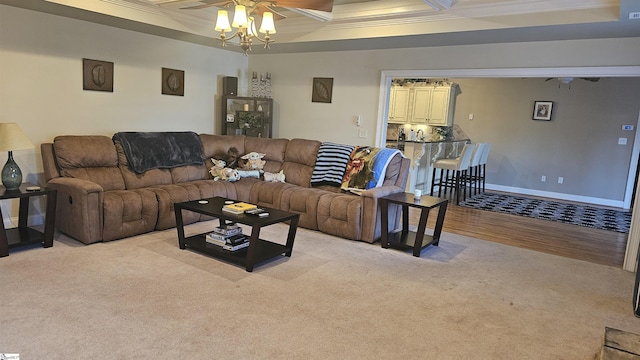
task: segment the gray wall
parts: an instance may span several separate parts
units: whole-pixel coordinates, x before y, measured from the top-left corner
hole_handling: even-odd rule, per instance
[[[640,99],[637,82],[633,79],[619,84],[604,80],[600,83],[573,83],[570,91],[551,82],[521,82],[523,96],[511,97],[516,90],[493,85],[489,79],[486,86],[496,89],[492,95],[480,85],[463,86],[461,117],[473,111],[478,117],[472,125],[459,121],[474,140],[492,141],[495,145],[490,158],[488,182],[502,189],[518,191],[532,189],[544,195],[621,206],[626,185],[632,139],[631,133],[626,147],[616,145],[618,137],[623,136],[619,124],[637,124]],[[312,138],[354,144],[375,145],[378,134],[378,119],[384,119],[384,107],[380,105],[382,72],[438,72],[440,77],[464,77],[455,74],[466,72],[471,79],[475,69],[483,73],[488,69],[522,70],[573,67],[640,66],[640,38],[584,40],[493,44],[384,50],[252,55],[249,59],[249,71],[271,72],[276,115],[275,136]],[[311,103],[312,77],[334,77],[333,100],[331,104]],[[530,120],[533,100],[552,100],[558,102],[553,122],[546,123]],[[362,128],[367,130],[368,138],[358,138],[359,130],[353,119],[355,115],[362,115]],[[602,90],[594,95],[587,95],[585,86],[594,84]],[[565,176],[565,185],[557,185],[557,176]],[[540,175],[548,176],[547,184],[540,184]],[[499,119],[485,119],[496,115],[493,111],[501,114]],[[472,99],[464,98],[465,94],[472,94]],[[487,95],[481,101],[475,97]],[[603,127],[607,122],[614,125]],[[471,90],[479,86],[478,92]]]
[[[493,142],[488,175],[491,183],[495,185],[623,201],[636,127],[640,110],[640,78],[602,78],[598,83],[576,79],[568,85],[559,85],[558,81],[541,78],[513,79],[453,79],[460,87],[461,93],[457,96],[455,122],[467,132],[474,142]],[[554,101],[552,121],[535,121],[531,119],[534,100]],[[634,131],[622,131],[624,124],[634,125]],[[627,145],[617,145],[620,137],[627,138]],[[558,177],[564,177],[564,184],[558,184]],[[541,182],[541,175],[547,176],[547,182]],[[469,121],[469,114],[474,114],[474,119]]]

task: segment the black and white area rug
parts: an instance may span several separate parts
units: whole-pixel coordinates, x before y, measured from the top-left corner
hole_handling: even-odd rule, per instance
[[[631,211],[614,210],[585,205],[581,205],[516,196],[486,192],[474,196],[460,203],[460,206],[511,214],[572,224],[599,229],[625,233],[629,232],[631,220]]]

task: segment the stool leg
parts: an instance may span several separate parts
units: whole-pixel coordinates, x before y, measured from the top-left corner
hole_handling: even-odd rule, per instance
[[[456,200],[456,204],[459,204],[459,198],[460,180],[460,171],[456,171],[455,176],[455,190]]]
[[[433,196],[434,192],[434,189],[436,181],[435,174],[436,176],[436,169],[434,166],[432,173],[432,182],[431,187],[430,196]]]

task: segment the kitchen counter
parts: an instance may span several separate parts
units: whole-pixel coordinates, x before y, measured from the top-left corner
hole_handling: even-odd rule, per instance
[[[411,159],[411,167],[406,192],[412,192],[416,189],[421,189],[424,194],[429,194],[432,180],[433,164],[436,160],[444,158],[456,158],[460,153],[464,144],[471,140],[465,138],[463,139],[440,140],[434,141],[405,141],[403,145],[397,141],[386,141],[386,147],[400,149],[407,158]]]

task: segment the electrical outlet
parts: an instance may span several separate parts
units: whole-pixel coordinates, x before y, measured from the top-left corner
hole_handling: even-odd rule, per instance
[[[562,177],[558,177],[558,184],[563,184],[564,180],[564,178]]]
[[[544,176],[541,176],[541,182],[546,182],[546,176],[542,175]]]
[[[358,134],[359,138],[367,138],[367,129],[360,129]]]

